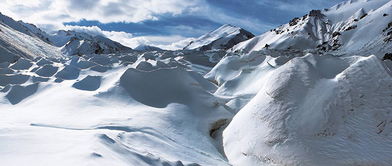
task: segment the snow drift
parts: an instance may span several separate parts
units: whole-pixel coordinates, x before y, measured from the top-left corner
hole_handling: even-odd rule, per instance
[[[390,124],[392,105],[390,105],[392,81],[384,66],[375,56],[365,57],[350,57],[342,58],[308,55],[304,57],[293,59],[286,64],[273,71],[265,81],[255,97],[235,116],[230,124],[225,130],[223,135],[225,152],[231,163],[235,165],[349,165],[389,165],[392,148],[391,144],[392,140],[391,134],[392,128]]]

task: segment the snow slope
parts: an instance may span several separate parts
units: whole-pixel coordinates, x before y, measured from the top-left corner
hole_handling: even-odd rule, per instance
[[[40,38],[38,34],[34,33],[35,31],[43,32],[38,29],[32,30],[24,26],[26,24],[22,22],[17,22],[6,16],[0,14],[0,62],[14,62],[20,57],[28,58],[32,59],[38,57],[62,57],[61,53],[59,49],[49,44]]]
[[[279,166],[284,165],[297,166],[338,166],[367,165],[389,166],[391,162],[392,146],[391,110],[392,74],[391,38],[391,0],[356,0],[342,3],[323,11],[314,10],[304,17],[294,19],[289,23],[257,37],[237,27],[226,25],[193,41],[183,50],[174,51],[156,50],[131,51],[120,44],[99,36],[71,31],[61,31],[49,36],[32,25],[6,18],[0,25],[0,162],[4,165],[31,165],[35,166],[70,165],[83,166],[87,165],[188,166],[202,165],[211,166],[231,165],[238,166]]]
[[[8,61],[9,62],[14,62],[20,57],[32,59],[38,57],[49,57],[47,56],[58,57],[64,55],[73,55],[96,54],[103,54],[127,52],[131,51],[131,49],[102,36],[96,36],[85,33],[72,31],[59,31],[51,36],[34,25],[15,20],[0,13],[0,53],[4,55],[0,57],[0,62]]]
[[[211,137],[215,132],[212,128],[220,128],[215,123],[224,119],[229,119],[234,115],[219,104],[221,99],[211,93],[216,90],[216,85],[204,79],[202,75],[194,71],[178,58],[157,56],[156,60],[146,59],[143,53],[129,53],[113,55],[88,55],[63,59],[39,59],[32,61],[25,59],[20,59],[14,64],[3,65],[1,69],[10,69],[12,73],[0,76],[0,110],[0,143],[2,147],[0,151],[0,161],[6,165],[142,165],[172,166],[185,165],[228,165],[218,140]]]
[[[267,48],[280,49],[296,49],[300,50],[309,49],[317,49],[324,52],[329,52],[333,51],[337,54],[355,53],[356,54],[370,54],[373,52],[384,54],[391,48],[390,37],[388,26],[392,21],[392,2],[389,0],[352,0],[337,5],[329,9],[319,10],[314,10],[304,16],[299,18],[295,18],[288,23],[254,38],[238,44],[231,49],[231,51],[244,52],[256,51]]]
[[[230,163],[234,165],[288,165],[309,166],[316,165],[321,166],[334,165],[338,166],[355,165],[390,165],[392,148],[391,144],[392,140],[391,134],[392,130],[390,113],[392,106],[390,102],[392,90],[392,79],[382,63],[376,56],[362,57],[353,56],[342,58],[309,54],[303,57],[292,59],[284,65],[265,74],[258,91],[248,104],[239,111],[225,130],[223,134],[224,148]]]
[[[151,46],[149,45],[142,44],[134,48],[134,50],[141,51],[161,51],[162,49],[158,47]]]
[[[202,51],[220,49],[226,50],[232,47],[238,43],[254,37],[255,36],[251,33],[241,28],[232,25],[226,24],[219,28],[200,37],[192,41],[186,46],[183,48],[186,50],[198,50]]]
[[[60,47],[64,55],[75,55],[96,54],[100,54],[119,53],[128,52],[133,49],[124,46],[119,43],[102,36],[88,34],[83,32],[67,31],[61,30],[48,38],[55,46]]]

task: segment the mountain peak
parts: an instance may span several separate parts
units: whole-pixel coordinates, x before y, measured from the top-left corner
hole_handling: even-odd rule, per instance
[[[248,31],[245,30],[239,27],[229,24],[225,24],[220,27],[219,28],[199,37],[199,38],[196,39],[190,42],[184,49],[189,50],[198,50],[202,51],[211,50],[226,50],[241,42],[249,39],[254,37],[254,35]]]

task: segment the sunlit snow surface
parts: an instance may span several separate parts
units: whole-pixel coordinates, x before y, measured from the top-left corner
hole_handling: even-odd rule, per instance
[[[31,26],[0,15],[5,21],[0,24],[0,165],[15,166],[44,166],[63,165],[88,166],[92,165],[161,166],[203,165],[210,166],[232,165],[239,166],[331,166],[389,166],[392,162],[392,60],[382,58],[392,49],[392,5],[390,0],[351,0],[322,11],[312,11],[306,16],[293,20],[289,23],[249,40],[240,28],[226,25],[195,40],[183,51],[166,51],[146,46],[137,50],[130,50],[108,39],[70,31],[60,31],[45,42],[46,34]],[[234,43],[238,44],[228,50],[219,50],[230,46]]]
[[[160,61],[146,61],[139,54],[141,60],[136,62],[127,60],[137,59],[139,55],[125,54],[123,55],[97,55],[87,56],[83,58],[75,57],[62,63],[45,60],[51,63],[40,67],[36,62],[29,62],[34,65],[20,70],[13,70],[12,74],[1,75],[1,83],[5,80],[15,81],[6,86],[1,94],[0,142],[1,146],[0,155],[0,161],[6,165],[63,165],[176,165],[197,163],[201,165],[227,165],[227,161],[218,150],[220,146],[210,135],[210,127],[218,120],[231,118],[232,114],[220,105],[221,100],[212,94],[217,86],[202,77],[199,73],[192,71],[184,65],[173,59],[168,59]],[[108,68],[105,72],[92,70],[97,67]],[[149,63],[151,68],[145,67],[140,62]],[[39,63],[45,59],[36,59]],[[36,73],[44,73],[44,77]],[[28,61],[21,58],[19,61]]]

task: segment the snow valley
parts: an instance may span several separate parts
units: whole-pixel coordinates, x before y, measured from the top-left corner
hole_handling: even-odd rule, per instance
[[[392,0],[352,0],[340,3],[328,9],[309,11],[305,16],[294,18],[285,24],[258,35],[237,26],[226,24],[200,37],[184,41],[183,49],[169,50],[144,44],[132,49],[104,36],[71,30],[61,30],[54,33],[48,33],[31,24],[0,14],[0,165],[15,166],[70,166],[110,165],[123,166],[284,166],[389,166],[392,162]]]

